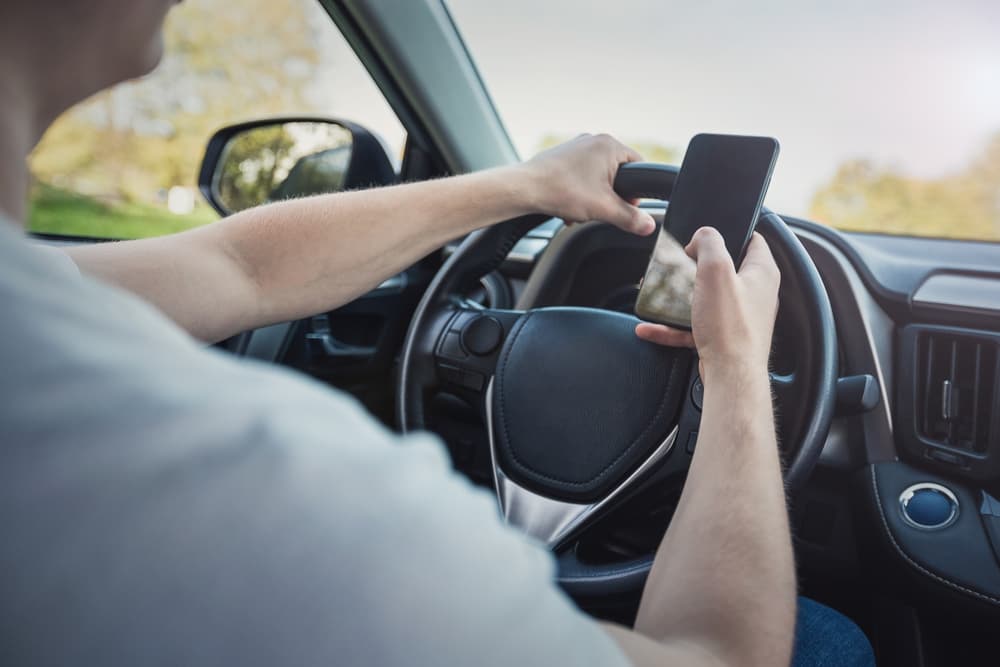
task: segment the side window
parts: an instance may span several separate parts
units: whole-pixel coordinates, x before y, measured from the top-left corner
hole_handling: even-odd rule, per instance
[[[169,16],[165,32],[166,56],[154,73],[138,81],[121,84],[70,110],[52,126],[31,157],[32,185],[28,229],[31,233],[79,237],[127,239],[167,234],[208,223],[218,217],[197,193],[197,172],[208,137],[219,127],[248,119],[285,115],[314,115],[348,119],[363,125],[382,137],[398,167],[406,132],[352,50],[317,0],[199,0],[178,5]]]

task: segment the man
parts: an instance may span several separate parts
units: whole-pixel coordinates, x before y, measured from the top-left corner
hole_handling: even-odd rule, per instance
[[[517,166],[431,182],[270,205],[172,238],[72,249],[69,258],[30,246],[16,228],[24,218],[25,156],[57,114],[91,93],[151,69],[160,58],[160,26],[172,0],[6,0],[0,12],[0,358],[0,528],[0,655],[7,664],[308,664],[781,665],[790,661],[796,602],[792,555],[770,404],[767,362],[779,277],[767,246],[755,237],[737,274],[717,233],[702,229],[689,247],[698,264],[693,335],[641,324],[638,335],[668,345],[697,345],[705,382],[704,421],[688,484],[646,587],[634,629],[599,625],[579,612],[553,584],[550,554],[500,524],[492,500],[451,474],[441,446],[429,436],[410,437],[404,447],[348,399],[288,372],[238,361],[194,343],[325,310],[351,300],[453,237],[531,211],[577,220],[601,219],[642,234],[653,231],[652,219],[614,194],[610,185],[617,166],[639,156],[609,137],[584,137]],[[723,493],[747,499],[736,508],[719,508],[714,500]],[[401,226],[392,213],[405,208],[409,221]]]

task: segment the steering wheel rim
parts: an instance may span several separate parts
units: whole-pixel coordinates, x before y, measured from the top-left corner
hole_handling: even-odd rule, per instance
[[[422,429],[425,424],[424,399],[426,391],[438,386],[440,342],[449,332],[459,307],[460,295],[482,276],[498,267],[516,242],[529,231],[547,220],[546,216],[532,215],[511,220],[469,235],[439,270],[418,305],[405,340],[399,370],[396,419],[404,432]],[[800,442],[784,473],[788,487],[800,486],[815,466],[828,433],[833,414],[837,373],[837,349],[831,304],[819,273],[801,243],[780,217],[765,208],[758,219],[758,229],[767,240],[778,263],[784,270],[783,282],[792,278],[808,316],[799,318],[806,330],[802,333],[810,342],[810,377],[798,378],[806,386],[807,403],[811,408],[800,429]],[[583,563],[572,549],[558,555],[559,583],[571,593],[589,596],[634,590],[642,585],[652,563],[652,555],[612,564],[596,565]],[[630,163],[620,167],[614,188],[624,199],[651,198],[668,200],[678,171],[676,167],[649,163]],[[507,333],[514,327],[520,313],[507,311],[494,313]]]

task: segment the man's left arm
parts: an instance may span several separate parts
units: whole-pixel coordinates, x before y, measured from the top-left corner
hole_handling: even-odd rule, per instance
[[[448,242],[473,230],[529,213],[544,213],[572,221],[603,220],[635,233],[648,234],[654,229],[651,217],[612,192],[614,177],[619,164],[641,159],[635,152],[606,135],[581,137],[520,164],[455,177],[377,189],[318,196],[270,204],[230,216],[222,221],[178,234],[156,238],[70,248],[68,252],[83,272],[130,290],[149,301],[197,338],[215,342],[242,331],[329,311],[356,298]]]

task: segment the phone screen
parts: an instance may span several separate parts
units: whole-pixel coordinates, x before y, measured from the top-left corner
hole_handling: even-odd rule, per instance
[[[730,135],[699,134],[691,140],[675,182],[662,227],[641,287],[636,305],[636,314],[643,319],[689,329],[691,325],[691,303],[696,263],[683,252],[696,230],[705,225],[719,229],[735,265],[739,265],[756,223],[778,152],[778,143],[774,138]]]

